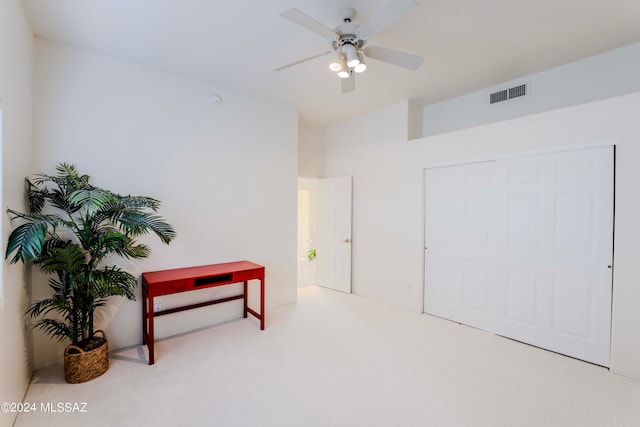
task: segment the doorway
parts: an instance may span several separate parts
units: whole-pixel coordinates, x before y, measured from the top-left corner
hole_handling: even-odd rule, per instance
[[[298,179],[298,230],[297,253],[297,278],[298,288],[317,285],[317,261],[316,256],[317,250],[318,230],[317,226],[318,200],[317,194],[318,182],[318,178],[312,178],[302,177]]]

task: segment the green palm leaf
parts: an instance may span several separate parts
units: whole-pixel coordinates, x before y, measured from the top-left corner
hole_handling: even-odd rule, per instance
[[[70,308],[68,301],[58,298],[50,298],[44,300],[36,301],[30,304],[27,308],[25,312],[28,315],[35,318],[48,313],[51,311],[56,311],[64,313],[69,312]]]
[[[48,196],[51,205],[68,213],[72,214],[78,211],[80,207],[71,203],[68,199],[67,194],[62,191],[55,189],[50,192]]]
[[[83,215],[92,215],[113,199],[112,194],[108,191],[97,188],[87,188],[74,191],[68,195],[67,200],[72,204],[83,209]]]
[[[149,197],[137,196],[132,196],[119,196],[119,202],[122,207],[147,208],[157,212],[160,206],[160,202],[157,200]]]
[[[141,259],[149,257],[151,253],[151,250],[149,246],[142,244],[138,244],[136,245],[131,245],[126,248],[126,252],[122,255],[127,257],[137,259]]]
[[[85,252],[81,247],[75,244],[70,244],[62,248],[55,248],[52,252],[51,256],[46,259],[41,260],[40,263],[44,271],[48,273],[52,273],[57,271],[74,272],[78,271],[85,263]]]
[[[49,286],[53,289],[54,293],[52,300],[59,301],[62,306],[67,306],[71,307],[70,302],[70,296],[72,291],[72,287],[70,283],[71,278],[70,277],[69,272],[63,271],[58,271],[58,281],[54,278],[49,278]]]
[[[103,299],[112,296],[124,296],[131,300],[135,299],[135,295],[134,290],[137,285],[137,281],[135,277],[129,273],[124,271],[117,267],[113,266],[92,272],[92,285],[90,291],[93,297],[97,299]]]
[[[70,244],[70,240],[64,240],[59,236],[55,234],[48,233],[40,254],[39,259],[45,259],[53,256],[53,251],[57,248],[62,248]]]
[[[121,227],[127,235],[136,236],[143,235],[152,230],[163,242],[167,244],[176,237],[175,230],[159,216],[134,209],[123,209],[115,212],[111,215],[111,219]]]
[[[21,219],[27,222],[19,226],[12,231],[9,237],[5,256],[5,260],[9,257],[11,253],[16,252],[10,262],[13,263],[20,261],[24,262],[36,260],[39,255],[42,251],[49,228],[55,230],[58,225],[65,222],[55,215],[33,214],[23,214],[14,210],[8,209],[7,211],[11,220]]]
[[[74,332],[68,324],[61,320],[46,318],[37,321],[34,325],[34,327],[41,329],[45,334],[59,341],[62,341],[72,336],[73,336]]]
[[[47,194],[47,190],[41,190],[39,189],[27,179],[25,179],[25,194],[29,213],[37,214],[41,212],[44,207]]]
[[[14,251],[15,253],[10,262],[15,263],[19,261],[26,262],[35,260],[40,253],[44,244],[48,226],[44,223],[39,223],[33,222],[20,225],[12,231],[9,237],[5,258],[6,260]]]

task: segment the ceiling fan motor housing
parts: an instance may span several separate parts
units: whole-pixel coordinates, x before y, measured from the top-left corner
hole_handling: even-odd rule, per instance
[[[353,33],[349,33],[345,34],[340,34],[339,38],[331,43],[334,50],[341,50],[342,47],[347,44],[353,45],[355,48],[360,49],[364,46],[365,41],[360,39]]]

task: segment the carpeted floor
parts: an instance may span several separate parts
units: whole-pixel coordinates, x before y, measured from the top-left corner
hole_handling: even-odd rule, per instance
[[[605,369],[430,316],[411,313],[355,295],[349,295],[316,287],[299,289],[299,303],[269,311],[266,331],[259,331],[255,319],[244,319],[159,341],[156,345],[156,365],[147,366],[146,348],[139,346],[113,352],[108,373],[86,384],[66,385],[60,365],[36,372],[24,402],[36,403],[36,412],[20,414],[16,427],[39,426],[299,426],[468,426],[607,427],[640,425],[640,382],[614,375]],[[60,403],[63,412],[49,411]]]

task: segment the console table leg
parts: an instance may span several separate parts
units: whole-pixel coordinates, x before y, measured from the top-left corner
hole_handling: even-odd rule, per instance
[[[154,365],[154,316],[153,297],[150,297],[147,299],[148,303],[148,309],[147,307],[148,315],[148,331],[147,342],[149,357],[149,365]]]
[[[247,309],[248,305],[248,281],[245,280],[244,283],[243,291],[244,301],[244,309],[243,314],[244,318],[247,318],[248,313]]]
[[[264,278],[261,278],[260,281],[260,329],[264,331],[265,325],[265,295]]]
[[[143,287],[142,300],[142,307],[143,311],[142,320],[142,342],[143,346],[148,343],[147,342],[147,320],[148,316],[147,303],[147,293],[145,289]]]

